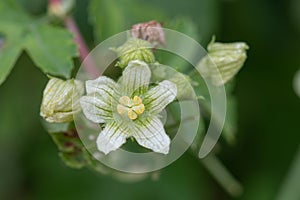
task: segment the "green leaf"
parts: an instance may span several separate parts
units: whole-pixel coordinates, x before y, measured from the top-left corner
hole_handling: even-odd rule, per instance
[[[29,29],[30,33],[27,38],[25,45],[26,50],[37,66],[42,69],[43,72],[48,73],[54,75],[70,78],[71,73],[73,68],[72,57],[77,56],[77,51],[75,43],[73,42],[73,38],[72,34],[63,29],[46,25],[31,25]]]
[[[3,83],[11,71],[22,50],[22,46],[19,41],[15,40],[7,40],[9,41],[4,40],[4,46],[1,48],[0,46],[0,58],[1,62],[0,63],[0,85]]]
[[[26,13],[12,0],[2,0],[0,3],[0,35],[4,37],[4,44],[0,50],[0,84],[4,81],[9,74],[22,51],[22,50],[26,49],[37,66],[42,69],[43,72],[62,77],[69,78],[73,67],[72,58],[77,56],[77,48],[70,33],[66,30],[48,25],[47,25],[45,21],[38,21],[31,17]]]
[[[7,1],[0,1],[0,35],[4,37],[0,38],[3,40],[3,45],[0,49],[0,85],[3,83],[9,74],[18,58],[22,50],[23,46],[23,24],[29,23],[28,17],[25,14],[13,1]]]

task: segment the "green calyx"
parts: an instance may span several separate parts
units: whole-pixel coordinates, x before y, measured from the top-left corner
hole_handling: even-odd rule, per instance
[[[119,60],[115,65],[121,68],[125,68],[131,60],[139,60],[149,64],[155,62],[155,57],[152,51],[153,46],[152,45],[152,44],[144,40],[133,38],[129,38],[123,45],[117,48],[112,48],[112,50],[113,50],[118,54]]]

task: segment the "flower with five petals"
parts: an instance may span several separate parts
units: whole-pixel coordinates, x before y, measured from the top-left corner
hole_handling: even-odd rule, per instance
[[[116,82],[106,76],[102,76],[94,80],[87,80],[86,85],[87,95],[82,97],[80,101],[85,117],[95,123],[105,123],[105,128],[99,134],[97,141],[98,150],[106,154],[117,149],[126,142],[126,139],[132,137],[136,140],[138,144],[159,153],[166,154],[169,152],[170,140],[164,129],[163,123],[159,120],[159,115],[164,108],[175,99],[177,92],[176,84],[166,80],[153,87],[150,87],[151,72],[148,65],[144,61],[132,60],[127,66],[118,82]]]

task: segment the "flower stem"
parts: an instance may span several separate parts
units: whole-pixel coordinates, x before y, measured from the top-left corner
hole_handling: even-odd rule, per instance
[[[276,199],[279,200],[296,200],[300,198],[299,183],[300,185],[300,147],[299,145],[299,149],[292,164],[288,173],[279,191],[279,193]]]
[[[74,34],[74,40],[78,47],[79,52],[81,61],[83,64],[84,70],[88,73],[91,78],[95,78],[99,76],[100,75],[100,71],[98,69],[91,56],[87,56],[89,55],[89,51],[85,41],[84,40],[74,19],[71,15],[66,15],[63,19],[65,26],[70,32]],[[62,4],[62,0],[48,0],[48,5],[49,7],[52,5],[57,5]]]
[[[242,194],[243,190],[242,186],[240,184],[227,169],[216,156],[211,153],[210,155],[209,155],[205,158],[200,160],[203,165],[216,180],[231,196],[236,197],[240,196]]]
[[[89,52],[88,48],[77,26],[77,25],[72,16],[67,16],[64,20],[65,25],[69,31],[73,33],[74,35],[74,39],[78,46],[79,50],[80,58],[82,62],[84,61],[83,65],[85,70],[88,74],[94,78],[98,77],[100,75],[100,71],[97,68],[94,62],[90,56],[88,56]]]

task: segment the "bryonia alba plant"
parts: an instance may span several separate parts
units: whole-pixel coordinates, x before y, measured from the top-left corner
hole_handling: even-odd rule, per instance
[[[91,122],[96,123],[103,127],[103,131],[99,133],[97,140],[97,147],[99,151],[107,154],[119,148],[126,142],[126,138],[132,138],[143,147],[162,154],[168,154],[170,142],[169,127],[165,127],[161,121],[160,114],[163,109],[176,100],[189,98],[189,90],[184,83],[189,82],[199,94],[199,105],[204,110],[208,108],[209,104],[203,97],[207,97],[201,83],[194,79],[194,72],[190,73],[183,70],[170,79],[159,71],[160,62],[157,58],[155,48],[161,45],[166,45],[167,39],[162,28],[162,24],[154,20],[133,25],[128,38],[124,44],[118,47],[114,47],[110,49],[119,55],[119,59],[114,65],[122,70],[121,76],[117,77],[117,82],[106,76],[100,76],[94,63],[90,61],[85,67],[86,72],[96,79],[84,82],[74,79],[73,72],[74,64],[71,59],[78,57],[82,60],[87,58],[88,49],[71,14],[71,10],[74,5],[74,1],[68,0],[49,0],[48,13],[44,18],[36,18],[30,15],[18,4],[12,0],[2,0],[0,6],[0,84],[4,82],[21,52],[25,50],[35,64],[49,79],[43,94],[40,113],[45,127],[58,147],[60,156],[67,165],[74,168],[87,167],[101,173],[109,172],[114,175],[121,173],[108,168],[99,162],[88,152],[78,136],[73,120],[73,115],[82,111]],[[200,61],[197,67],[205,77],[211,79],[212,83],[218,86],[226,85],[228,100],[228,116],[224,129],[223,135],[228,142],[233,142],[236,129],[236,119],[234,98],[231,93],[234,83],[233,79],[244,64],[247,56],[246,51],[249,47],[245,42],[229,43],[218,43],[214,38],[207,48],[208,54]],[[160,81],[154,85],[150,84],[150,77],[159,77]],[[236,194],[238,189],[234,191],[223,185],[232,195]],[[198,135],[200,135],[204,125],[203,118],[199,123],[203,126]],[[90,13],[99,12],[91,6]],[[92,20],[96,25],[97,19],[92,16]],[[192,146],[192,152],[194,151],[198,141],[196,141],[196,145]],[[85,85],[86,95],[83,95]],[[204,161],[204,166],[210,166]],[[97,4],[93,0],[91,5]],[[178,69],[176,65],[171,68]],[[95,33],[99,33],[97,28]]]

